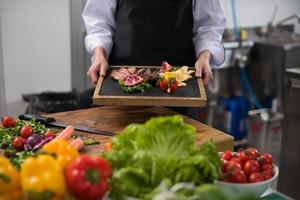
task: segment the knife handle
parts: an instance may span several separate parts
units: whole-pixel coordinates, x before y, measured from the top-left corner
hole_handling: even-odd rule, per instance
[[[42,124],[46,125],[48,124],[57,121],[53,118],[49,118],[38,115],[28,114],[21,114],[23,115],[19,115],[18,118],[21,120],[30,120],[34,119],[38,122],[42,123]]]

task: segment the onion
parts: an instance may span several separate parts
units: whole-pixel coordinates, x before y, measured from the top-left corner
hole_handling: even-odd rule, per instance
[[[35,134],[31,135],[33,136],[28,137],[24,145],[24,147],[25,151],[29,151],[31,150],[38,144],[43,140],[43,137],[39,135]]]
[[[33,151],[34,151],[38,150],[46,144],[53,140],[55,138],[53,137],[49,137],[41,141],[39,141],[41,142],[37,144],[33,147]]]

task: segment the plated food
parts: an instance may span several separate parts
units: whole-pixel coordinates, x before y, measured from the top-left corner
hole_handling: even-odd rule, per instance
[[[117,70],[113,70],[111,73],[111,77],[115,80],[117,80],[122,90],[127,93],[133,93],[144,92],[148,89],[155,87],[159,87],[163,92],[170,93],[174,93],[178,87],[186,87],[186,81],[192,78],[193,70],[189,70],[188,66],[179,67],[175,67],[171,65],[166,62],[163,62],[162,66],[158,69],[141,68],[137,69],[136,67],[131,67],[127,68],[123,67]]]

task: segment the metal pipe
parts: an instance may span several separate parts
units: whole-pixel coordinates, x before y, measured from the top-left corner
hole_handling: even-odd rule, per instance
[[[280,21],[276,24],[276,27],[280,26],[284,23],[291,20],[296,18],[298,21],[299,24],[300,22],[300,14],[295,14],[293,15],[292,15]]]

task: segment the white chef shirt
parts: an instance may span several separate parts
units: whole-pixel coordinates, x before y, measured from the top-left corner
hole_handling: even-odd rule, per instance
[[[194,26],[193,31],[194,35],[193,40],[195,49],[196,57],[204,50],[209,50],[212,54],[212,64],[217,65],[221,65],[225,58],[225,52],[221,42],[223,33],[226,25],[226,20],[223,7],[221,0],[194,0],[193,5]],[[87,0],[87,2],[82,16],[87,30],[87,34],[85,42],[88,52],[92,53],[94,49],[99,46],[105,49],[108,58],[110,54],[113,46],[113,37],[115,26],[115,21],[114,17],[118,0]]]

